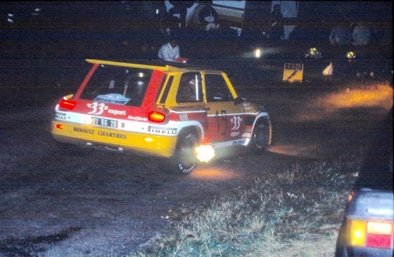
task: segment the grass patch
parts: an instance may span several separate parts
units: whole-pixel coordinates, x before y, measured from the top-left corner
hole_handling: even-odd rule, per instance
[[[290,169],[280,173],[271,173],[262,178],[256,178],[253,184],[246,188],[238,188],[231,193],[216,199],[207,206],[199,208],[187,215],[179,222],[175,223],[175,229],[171,233],[158,235],[147,243],[137,252],[132,253],[129,257],[164,256],[285,256],[332,256],[335,246],[336,232],[341,220],[347,196],[353,184],[361,163],[361,154],[349,155],[336,160],[307,163],[295,162]]]

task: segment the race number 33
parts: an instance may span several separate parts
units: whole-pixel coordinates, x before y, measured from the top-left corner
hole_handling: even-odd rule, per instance
[[[87,104],[88,107],[92,109],[92,111],[88,112],[88,114],[101,115],[104,111],[105,110],[109,108],[103,103],[100,103],[94,102],[92,103]]]
[[[231,119],[232,128],[230,129],[233,131],[239,130],[240,126],[241,126],[242,118],[239,116],[233,116]]]

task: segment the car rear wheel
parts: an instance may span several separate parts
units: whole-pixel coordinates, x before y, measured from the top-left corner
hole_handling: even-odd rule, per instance
[[[183,174],[187,174],[191,172],[196,166],[196,160],[194,152],[196,145],[197,147],[198,139],[194,134],[190,133],[185,133],[179,137],[179,138],[175,154],[174,155],[171,160],[172,166],[177,172]]]
[[[253,132],[250,144],[250,149],[253,153],[258,154],[262,154],[271,143],[271,126],[269,120],[265,119],[259,119],[256,123]]]
[[[346,227],[343,222],[343,224],[341,226],[339,231],[335,249],[335,257],[347,257],[349,256],[347,251],[346,242]]]

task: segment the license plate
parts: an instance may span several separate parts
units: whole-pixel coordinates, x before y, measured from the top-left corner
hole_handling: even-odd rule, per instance
[[[58,120],[66,120],[66,114],[64,113],[55,113],[55,119]]]
[[[117,128],[118,126],[118,121],[109,119],[93,117],[92,120],[92,124],[95,125],[107,127],[113,128]]]

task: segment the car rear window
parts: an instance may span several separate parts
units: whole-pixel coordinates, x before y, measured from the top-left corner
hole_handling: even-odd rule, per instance
[[[96,71],[85,88],[80,97],[82,99],[94,101],[103,102],[114,104],[136,106],[140,106],[145,95],[146,90],[152,74],[152,70],[113,66],[101,65]]]

